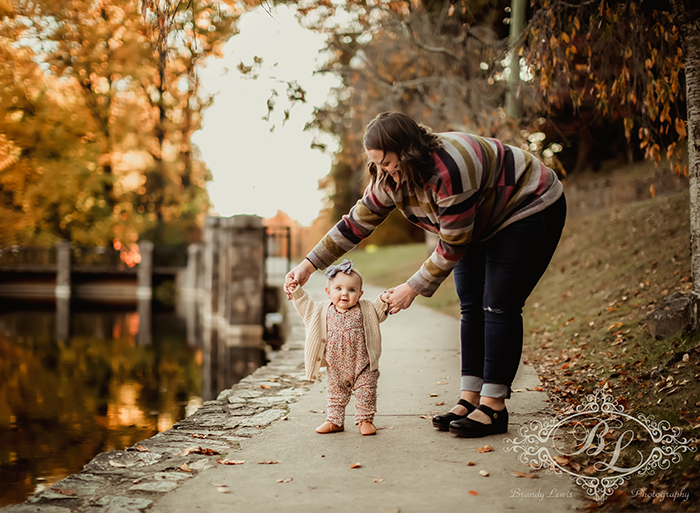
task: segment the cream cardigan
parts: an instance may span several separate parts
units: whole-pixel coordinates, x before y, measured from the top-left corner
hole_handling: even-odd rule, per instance
[[[306,379],[318,380],[320,367],[328,366],[325,356],[326,332],[326,321],[328,309],[331,304],[330,300],[318,302],[311,299],[301,287],[297,287],[290,295],[295,308],[304,321],[306,334],[305,343],[305,365]],[[378,362],[381,355],[381,334],[379,324],[388,317],[388,304],[383,302],[380,295],[373,301],[360,299],[358,303],[361,309],[365,333],[365,339],[370,361],[370,370],[378,370]]]

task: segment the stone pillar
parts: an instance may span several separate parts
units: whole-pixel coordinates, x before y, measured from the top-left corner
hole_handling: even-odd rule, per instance
[[[189,245],[187,249],[188,251],[187,266],[184,275],[184,283],[182,284],[181,291],[183,298],[194,298],[198,296],[198,292],[201,287],[200,279],[203,278],[201,269],[202,263],[203,243],[195,243]]]
[[[199,281],[203,290],[204,305],[203,312],[206,322],[210,321],[212,315],[216,313],[218,308],[219,270],[219,241],[218,230],[220,219],[219,217],[208,216],[205,221],[205,225],[203,234],[204,244],[203,264],[202,268],[203,276]]]
[[[153,243],[149,241],[144,241],[139,244],[139,250],[141,258],[141,262],[138,264],[137,273],[137,289],[136,293],[137,299],[146,299],[150,300],[152,297],[152,284],[153,262]]]
[[[152,297],[153,252],[153,243],[149,241],[144,241],[139,244],[139,250],[142,261],[138,264],[137,273],[137,308],[139,316],[139,320],[138,343],[144,345],[150,345],[152,341],[151,319],[152,315],[151,301]]]
[[[226,262],[226,272],[228,280],[228,303],[223,313],[227,328],[227,345],[239,345],[260,346],[262,341],[264,318],[263,308],[264,286],[265,229],[259,216],[240,215],[226,219],[227,240],[231,242],[228,248]]]
[[[62,240],[57,243],[57,265],[55,295],[56,301],[56,338],[58,342],[64,342],[68,340],[70,333],[70,308],[71,286],[71,250],[70,241]]]
[[[231,257],[231,247],[233,243],[232,223],[230,218],[221,218],[218,231],[219,247],[219,279],[217,315],[218,320],[222,328],[225,327],[230,316],[231,296],[231,281],[229,261]]]
[[[71,246],[69,241],[61,240],[57,245],[57,266],[56,279],[55,298],[71,298]]]

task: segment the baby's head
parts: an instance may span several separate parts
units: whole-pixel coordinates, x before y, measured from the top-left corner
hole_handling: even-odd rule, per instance
[[[353,267],[351,261],[345,260],[338,266],[331,266],[326,273],[328,277],[328,283],[325,289],[329,298],[338,311],[344,312],[357,304],[363,293],[362,289],[363,281],[361,274]]]

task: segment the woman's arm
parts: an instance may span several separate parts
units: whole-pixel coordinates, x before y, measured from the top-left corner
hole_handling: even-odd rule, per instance
[[[316,269],[314,265],[307,259],[305,259],[293,269],[285,276],[284,289],[288,299],[291,299],[291,293],[293,289],[289,288],[292,284],[300,287],[306,284],[311,275]]]
[[[414,299],[419,295],[407,282],[398,286],[388,290],[391,294],[388,301],[389,305],[389,313],[394,314],[410,307]]]
[[[373,232],[389,215],[396,208],[393,200],[378,184],[370,184],[365,190],[363,197],[351,208],[350,212],[341,219],[322,239],[307,256],[310,262],[318,269],[323,270],[354,248],[361,241],[370,236]]]

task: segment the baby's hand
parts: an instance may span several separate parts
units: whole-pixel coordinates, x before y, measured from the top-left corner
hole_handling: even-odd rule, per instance
[[[298,282],[295,281],[288,284],[287,283],[287,287],[286,287],[289,292],[287,295],[287,299],[291,299],[291,293],[295,291],[298,286]]]
[[[380,298],[384,303],[388,303],[392,292],[386,291],[381,294]]]

